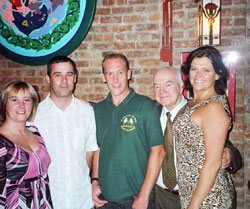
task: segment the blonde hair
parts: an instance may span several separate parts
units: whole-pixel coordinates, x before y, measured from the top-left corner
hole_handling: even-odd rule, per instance
[[[1,92],[0,99],[0,121],[1,123],[5,122],[6,118],[6,107],[9,95],[12,94],[16,95],[17,94],[21,91],[25,92],[27,91],[31,96],[32,102],[33,100],[33,105],[31,113],[27,121],[31,121],[34,119],[37,109],[39,101],[39,99],[38,95],[36,91],[32,86],[32,85],[28,83],[23,81],[18,80],[16,81],[11,82],[5,86]]]

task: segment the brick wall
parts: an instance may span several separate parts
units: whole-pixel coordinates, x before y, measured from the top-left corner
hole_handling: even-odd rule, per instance
[[[247,4],[246,7],[247,11],[246,20],[246,44],[245,57],[246,55],[245,64],[246,65],[245,69],[244,84],[245,82],[244,108],[244,119],[243,117],[244,122],[244,126],[243,130],[244,136],[243,134],[244,150],[243,148],[244,152],[245,159],[244,166],[245,166],[243,176],[243,181],[245,189],[245,208],[250,208],[250,192],[248,188],[247,190],[247,184],[248,184],[250,188],[250,104],[250,73],[250,58],[249,54],[250,50],[250,0],[247,0]]]
[[[111,51],[122,52],[128,57],[133,73],[133,77],[130,85],[138,92],[153,98],[152,81],[152,74],[156,69],[165,66],[169,64],[160,61],[160,55],[162,28],[162,4],[163,0],[97,0],[97,6],[95,18],[92,26],[88,34],[82,44],[69,56],[76,61],[79,72],[78,82],[75,93],[79,97],[91,101],[100,101],[107,95],[108,91],[101,78],[101,62],[104,54]],[[239,149],[244,159],[244,167],[233,176],[237,192],[238,203],[237,208],[241,209],[250,208],[250,193],[247,187],[247,183],[250,179],[250,115],[250,109],[249,105],[250,99],[250,91],[249,87],[250,79],[250,59],[249,55],[250,45],[250,0],[222,0],[222,27],[221,31],[222,35],[222,44],[217,48],[221,51],[235,51],[238,55],[236,70],[236,121],[231,136],[231,140]],[[192,50],[197,47],[197,4],[192,1],[184,0],[174,1],[174,15],[173,20],[174,24],[173,37],[174,44],[173,59],[174,66],[179,68],[180,64],[180,56],[181,52],[187,52]],[[42,100],[45,97],[49,89],[45,81],[46,66],[27,66],[16,63],[0,56],[0,88],[6,83],[12,80],[21,79],[29,82],[37,88]]]

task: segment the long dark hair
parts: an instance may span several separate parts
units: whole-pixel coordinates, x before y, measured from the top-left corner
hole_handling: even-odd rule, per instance
[[[181,67],[181,71],[186,75],[186,78],[184,82],[185,86],[186,89],[189,90],[191,97],[193,97],[193,88],[190,82],[189,78],[189,74],[191,66],[191,64],[194,58],[198,57],[199,58],[203,57],[207,57],[211,62],[214,69],[215,73],[219,75],[219,79],[215,81],[214,88],[216,92],[220,95],[226,94],[225,93],[227,86],[227,81],[229,76],[228,69],[224,64],[220,52],[215,48],[211,46],[203,46],[196,49],[190,53],[185,62]]]

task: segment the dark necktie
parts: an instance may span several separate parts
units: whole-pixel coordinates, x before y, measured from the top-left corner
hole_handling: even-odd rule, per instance
[[[174,156],[173,139],[172,126],[172,122],[170,118],[171,116],[170,112],[167,112],[167,122],[164,134],[164,145],[166,154],[165,155],[162,166],[163,183],[165,184],[168,189],[172,191],[176,185],[177,183],[176,178],[176,174],[174,160]]]

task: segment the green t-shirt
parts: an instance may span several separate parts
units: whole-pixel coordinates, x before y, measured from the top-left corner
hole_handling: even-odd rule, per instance
[[[97,141],[100,148],[99,169],[99,181],[102,193],[108,201],[118,202],[129,197],[134,196],[138,194],[145,178],[149,155],[151,147],[163,144],[163,136],[157,109],[154,103],[150,98],[137,94],[130,88],[130,93],[119,106],[116,107],[112,102],[110,93],[105,99],[94,106],[97,129]],[[154,196],[151,193],[151,198]]]

